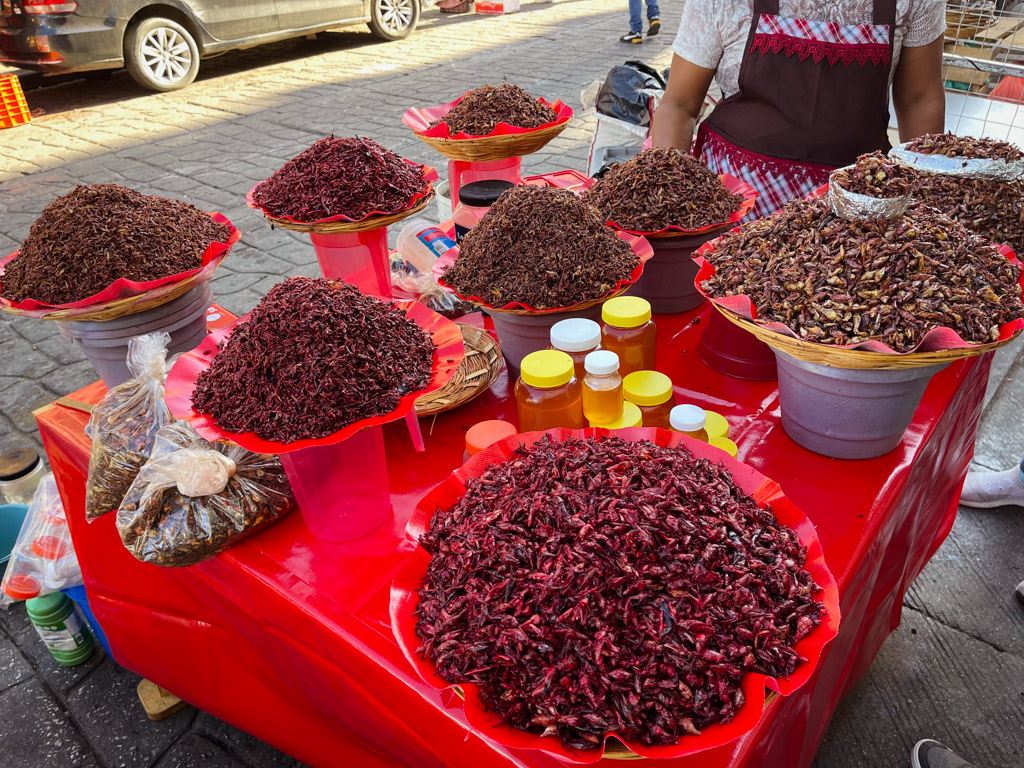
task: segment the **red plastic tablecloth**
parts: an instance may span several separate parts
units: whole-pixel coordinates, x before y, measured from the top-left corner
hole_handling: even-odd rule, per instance
[[[416,454],[401,423],[385,428],[395,512],[392,526],[355,543],[338,545],[311,538],[298,512],[251,540],[195,567],[172,569],[139,563],[121,546],[111,514],[87,525],[83,512],[89,443],[83,432],[87,414],[57,405],[38,413],[41,433],[60,486],[93,611],[110,641],[116,661],[204,709],[314,766],[462,766],[555,766],[558,762],[535,751],[510,751],[467,729],[460,700],[421,684],[393,639],[388,618],[389,582],[414,547],[404,536],[404,526],[418,498],[462,462],[464,429],[484,418],[516,419],[504,374],[489,392],[470,405],[422,424],[428,452]],[[673,376],[679,397],[720,412],[730,420],[741,457],[777,482],[814,522],[842,595],[842,626],[813,680],[793,695],[772,699],[758,728],[741,741],[693,757],[664,762],[674,768],[757,766],[808,767],[839,700],[867,669],[889,632],[899,623],[903,594],[951,529],[961,484],[971,455],[990,362],[987,357],[951,365],[932,380],[901,448],[875,461],[847,462],[820,457],[796,446],[781,429],[775,383],[745,383],[707,371],[696,353],[696,342],[708,316],[692,314],[659,318],[659,367]],[[97,383],[71,397],[94,403],[104,390]]]

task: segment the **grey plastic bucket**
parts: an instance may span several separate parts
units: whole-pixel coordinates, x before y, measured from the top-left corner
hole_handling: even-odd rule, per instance
[[[494,324],[502,351],[511,372],[517,376],[523,358],[530,353],[548,348],[550,344],[550,327],[559,321],[572,318],[584,318],[600,322],[601,304],[584,310],[569,312],[553,312],[535,315],[520,315],[502,312],[488,312]]]
[[[207,334],[206,313],[212,300],[212,290],[209,280],[166,303],[144,311],[104,321],[68,321],[58,323],[59,332],[81,349],[108,388],[127,381],[131,376],[126,363],[129,339],[147,333],[163,331],[170,334],[171,340],[168,351],[168,357],[195,349]]]
[[[655,314],[670,314],[688,311],[696,308],[704,302],[704,298],[696,288],[695,281],[699,268],[692,258],[693,254],[699,247],[719,234],[719,230],[698,235],[685,235],[647,238],[655,253],[645,264],[641,278],[626,292],[630,295],[641,297],[649,301]]]
[[[799,360],[776,349],[782,423],[787,434],[798,444],[816,453],[838,459],[870,459],[886,454],[899,445],[932,376],[949,364],[945,363],[925,367],[896,370],[862,370],[835,368]]]

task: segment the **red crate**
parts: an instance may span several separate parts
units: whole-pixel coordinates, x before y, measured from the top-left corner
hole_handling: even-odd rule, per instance
[[[24,96],[18,77],[14,75],[1,75],[0,80],[0,128],[7,128],[26,123],[31,120],[31,114]]]

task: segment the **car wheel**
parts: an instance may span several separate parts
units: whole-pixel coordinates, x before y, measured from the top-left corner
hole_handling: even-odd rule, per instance
[[[155,17],[145,19],[132,27],[126,36],[125,49],[126,68],[134,80],[145,88],[159,92],[173,91],[184,87],[195,80],[199,67],[199,52],[195,41],[190,33],[181,25],[166,18]]]
[[[368,25],[372,33],[380,39],[391,41],[406,38],[415,28],[419,20],[420,10],[419,0],[370,0],[371,20]]]

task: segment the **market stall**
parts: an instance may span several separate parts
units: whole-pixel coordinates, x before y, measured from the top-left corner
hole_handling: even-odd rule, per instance
[[[353,270],[275,284],[253,310],[170,361],[167,332],[127,340],[130,380],[108,390],[99,382],[36,413],[92,607],[117,663],[312,765],[548,766],[656,758],[674,766],[809,766],[840,699],[866,670],[900,617],[904,594],[952,526],[980,415],[992,352],[1024,330],[1020,264],[1011,250],[910,199],[909,173],[880,155],[864,155],[811,197],[727,232],[751,210],[757,192],[671,149],[647,150],[596,184],[584,179],[575,193],[547,176],[504,187],[491,200],[468,184],[454,214],[457,244],[421,273],[396,255],[397,270],[420,274],[434,298],[395,300],[380,280],[360,286]],[[329,139],[307,151],[337,151],[409,178],[387,206],[363,173],[358,205],[406,214],[430,198],[428,171],[364,140]],[[968,158],[985,174],[1021,175],[1019,150],[955,137],[932,137],[905,148],[916,177]],[[364,208],[333,199],[340,165],[317,161],[274,190],[301,219],[363,221]],[[427,308],[440,293],[466,311],[461,326]],[[26,264],[11,256],[6,291]],[[25,296],[39,289],[38,269],[24,279]],[[703,337],[720,329],[713,355]],[[200,259],[200,241],[183,258]]]
[[[465,429],[484,418],[513,418],[508,379],[503,375],[488,392],[467,406],[438,417],[426,435],[427,453],[416,454],[400,425],[385,427],[394,514],[392,524],[361,540],[340,546],[313,538],[297,514],[212,560],[187,569],[163,569],[139,563],[121,546],[111,515],[87,525],[84,516],[84,489],[90,443],[83,433],[87,413],[53,405],[38,414],[43,439],[59,480],[82,563],[94,612],[107,634],[116,660],[191,702],[312,765],[554,766],[559,762],[537,751],[503,749],[467,727],[461,699],[424,684],[404,657],[392,633],[389,612],[390,582],[415,549],[404,528],[419,498],[462,462]],[[696,344],[708,316],[707,311],[655,318],[663,330],[658,366],[672,374],[678,397],[717,409],[731,422],[741,458],[777,481],[813,522],[840,590],[842,625],[813,679],[796,694],[771,698],[757,727],[746,738],[709,752],[665,762],[669,765],[809,766],[838,701],[867,669],[889,632],[899,624],[903,594],[952,527],[958,494],[972,451],[989,365],[988,357],[956,363],[934,377],[900,448],[880,458],[852,463],[822,457],[798,447],[782,430],[775,383],[749,383],[713,373],[696,356]],[[103,389],[97,384],[72,396],[77,400],[95,403]]]

